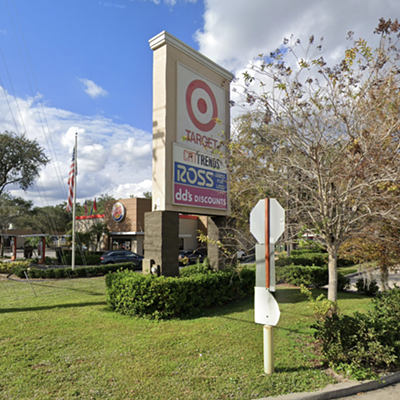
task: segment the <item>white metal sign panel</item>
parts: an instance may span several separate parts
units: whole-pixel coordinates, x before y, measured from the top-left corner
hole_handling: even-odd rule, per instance
[[[204,152],[216,154],[218,150],[222,150],[220,146],[221,142],[225,139],[225,120],[226,113],[225,106],[225,90],[206,78],[183,65],[179,63],[177,65],[177,143],[183,144],[186,147]]]
[[[261,324],[265,325],[276,326],[279,320],[280,316],[280,312],[278,304],[273,295],[267,289],[260,287],[255,287],[255,323]]]
[[[255,248],[256,260],[256,286],[259,287],[266,288],[266,279],[265,256],[265,244],[256,244]],[[276,292],[276,285],[275,262],[275,246],[270,244],[270,284],[269,288],[271,292]]]
[[[276,199],[270,199],[270,244],[275,244],[284,231],[285,227],[285,211]],[[260,244],[265,244],[265,199],[261,199],[253,209],[250,214],[250,231],[256,239]]]

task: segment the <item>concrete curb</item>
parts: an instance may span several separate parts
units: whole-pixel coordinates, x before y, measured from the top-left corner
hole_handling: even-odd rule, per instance
[[[400,382],[400,372],[397,372],[390,375],[383,377],[378,380],[364,382],[352,381],[329,385],[325,388],[317,392],[309,393],[295,393],[274,397],[269,397],[258,399],[259,400],[329,400],[354,395],[361,392],[366,392],[382,388]]]

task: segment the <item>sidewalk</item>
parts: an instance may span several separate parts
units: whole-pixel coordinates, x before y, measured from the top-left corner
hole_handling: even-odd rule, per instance
[[[311,393],[295,393],[274,397],[269,397],[258,399],[259,400],[325,400],[347,398],[345,397],[355,395],[363,400],[375,400],[378,398],[375,390],[383,388],[400,382],[400,372],[397,372],[384,378],[380,381],[369,381],[365,382],[351,381],[330,385],[319,391]],[[397,397],[393,397],[393,399],[400,399],[400,391]],[[360,396],[361,393],[369,394],[366,396]],[[384,395],[386,400],[390,400],[388,396]]]

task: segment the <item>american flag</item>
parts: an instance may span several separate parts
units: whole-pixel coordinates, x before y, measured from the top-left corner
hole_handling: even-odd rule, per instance
[[[97,207],[96,198],[94,198],[94,202],[92,203],[91,212],[90,210],[90,215],[92,215],[94,210],[96,213],[97,211]]]
[[[67,212],[71,212],[73,204],[73,200],[74,184],[74,174],[76,165],[75,160],[75,146],[72,153],[72,156],[70,169],[68,182],[69,188],[67,206]]]

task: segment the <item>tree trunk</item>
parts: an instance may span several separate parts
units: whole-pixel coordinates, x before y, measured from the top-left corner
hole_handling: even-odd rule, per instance
[[[337,300],[337,286],[338,281],[337,270],[337,249],[334,247],[330,248],[329,246],[328,249],[329,258],[328,265],[329,278],[328,287],[328,300],[336,302]]]

